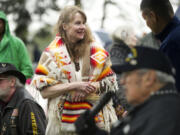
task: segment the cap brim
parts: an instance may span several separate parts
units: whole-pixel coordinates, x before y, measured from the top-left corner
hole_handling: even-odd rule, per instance
[[[5,74],[15,76],[19,79],[22,84],[25,84],[26,80],[26,78],[21,72],[13,70],[9,70],[11,71],[4,72],[0,74]]]
[[[111,67],[113,71],[117,74],[119,74],[130,71],[137,69],[137,67],[136,66],[132,66],[132,65],[127,64],[125,65],[112,65],[112,67]]]

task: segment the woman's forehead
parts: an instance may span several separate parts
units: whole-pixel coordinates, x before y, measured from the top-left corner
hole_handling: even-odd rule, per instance
[[[80,15],[84,20],[86,23],[86,16],[80,12],[78,12],[78,11],[73,13],[69,16],[69,20],[72,21],[78,16],[76,15]]]

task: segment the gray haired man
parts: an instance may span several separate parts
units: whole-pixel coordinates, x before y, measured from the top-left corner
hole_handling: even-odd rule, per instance
[[[20,72],[16,69],[14,65],[7,63],[0,63],[0,134],[3,135],[43,135],[45,134],[46,124],[46,118],[44,113],[42,109],[36,102],[33,98],[24,87],[26,80],[25,75]]]
[[[132,108],[129,110],[128,115],[114,125],[111,130],[110,135],[180,135],[180,116],[179,118],[180,110],[180,97],[175,87],[174,83],[175,83],[173,75],[174,74],[173,69],[169,60],[163,53],[157,50],[149,48],[143,47],[134,47],[124,60],[124,63],[116,61],[112,67],[112,68],[117,74],[121,74],[120,82],[122,86],[123,85],[128,103],[132,105]],[[90,135],[105,135],[109,133],[107,133],[99,129],[88,121],[84,120],[85,130]],[[88,116],[82,115],[79,119],[79,121],[82,117],[86,118]],[[83,129],[82,132],[80,130],[79,134],[83,133]],[[87,111],[85,115],[88,115]],[[75,126],[78,127],[78,124]]]

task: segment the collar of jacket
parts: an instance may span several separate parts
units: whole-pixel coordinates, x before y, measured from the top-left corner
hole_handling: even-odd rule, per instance
[[[154,36],[161,41],[161,42],[165,40],[165,39],[172,30],[178,26],[176,25],[180,25],[180,21],[179,20],[175,15],[172,19],[162,31],[163,32],[161,32],[158,34]]]
[[[137,110],[138,110],[146,104],[147,104],[152,97],[157,96],[155,94],[151,96],[145,101],[145,102],[136,106],[132,106],[129,110],[129,114],[131,114]],[[162,91],[171,90],[177,92],[177,90],[174,84],[172,83],[167,83],[166,85],[158,90],[158,92]]]
[[[27,90],[22,87],[17,87],[15,92],[8,104],[6,105],[5,109],[8,108],[14,108],[18,106],[19,105],[18,102],[19,104],[22,100],[26,99],[30,99],[34,100],[31,95],[27,92]]]

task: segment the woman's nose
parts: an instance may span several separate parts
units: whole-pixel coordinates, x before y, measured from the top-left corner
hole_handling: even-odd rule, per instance
[[[81,24],[80,27],[81,29],[85,29],[86,25],[85,27],[85,24]]]

